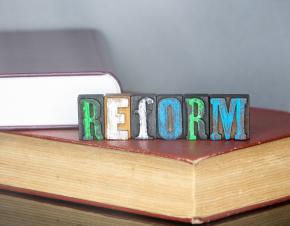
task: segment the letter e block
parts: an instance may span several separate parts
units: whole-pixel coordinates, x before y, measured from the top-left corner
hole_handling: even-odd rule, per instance
[[[105,135],[106,139],[115,140],[127,140],[131,137],[130,128],[130,96],[128,95],[123,94],[120,94],[116,95],[109,95],[105,96]]]

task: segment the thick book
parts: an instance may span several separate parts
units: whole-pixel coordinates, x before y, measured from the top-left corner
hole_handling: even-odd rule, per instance
[[[179,226],[185,226],[185,223],[180,223],[131,214],[100,208],[50,199],[0,190],[0,226],[15,226],[19,225],[24,226],[69,226],[73,225],[96,226],[112,225],[113,226]],[[280,226],[286,226],[290,225],[290,202],[276,205],[249,212],[207,224],[213,226],[243,226],[247,225],[256,226],[271,226],[275,225]]]
[[[290,113],[256,108],[252,108],[250,112],[251,116],[251,138],[246,141],[189,141],[185,140],[167,141],[163,140],[93,141],[79,141],[78,136],[78,131],[74,129],[19,131],[8,131],[0,133],[0,188],[15,191],[69,201],[119,210],[173,220],[195,223],[201,223],[226,217],[238,213],[290,199]]]
[[[77,110],[77,96],[80,94],[86,94],[90,93],[94,94],[117,93],[121,91],[119,83],[110,70],[109,58],[105,46],[104,38],[98,32],[91,30],[60,30],[58,31],[34,31],[4,32],[0,32],[0,100],[1,104],[0,119],[0,129],[29,128],[70,127],[76,127],[78,123]]]

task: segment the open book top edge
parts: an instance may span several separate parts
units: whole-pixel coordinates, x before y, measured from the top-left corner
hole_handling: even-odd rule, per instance
[[[71,72],[67,71],[69,72],[46,72],[28,73],[0,73],[0,78],[5,78],[24,77],[33,77],[52,76],[91,76],[104,75],[108,74],[115,78],[116,80],[116,78],[112,72],[106,71],[87,71]]]

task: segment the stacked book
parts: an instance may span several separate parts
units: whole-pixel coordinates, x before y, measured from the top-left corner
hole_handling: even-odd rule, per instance
[[[277,111],[253,108],[249,111],[251,115],[251,139],[247,141],[198,141],[190,142],[185,140],[167,141],[163,140],[93,141],[79,141],[77,129],[63,129],[6,131],[0,133],[0,188],[8,190],[114,209],[157,217],[194,223],[214,220],[237,213],[290,199],[290,113]]]
[[[69,226],[73,225],[96,226],[112,225],[125,226],[183,226],[186,224],[159,219],[151,218],[133,214],[127,214],[122,212],[106,209],[71,203],[23,194],[13,193],[15,192],[0,191],[0,225],[7,226],[14,226],[18,225],[25,226]],[[281,204],[268,207],[227,218],[208,224],[206,225],[217,226],[242,226],[246,225],[257,226],[263,225],[267,226],[271,226],[275,225],[280,226],[288,226],[290,223],[290,217],[289,213],[290,209],[290,203],[281,203]]]

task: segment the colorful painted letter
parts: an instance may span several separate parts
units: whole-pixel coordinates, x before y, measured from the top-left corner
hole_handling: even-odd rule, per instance
[[[249,139],[250,134],[249,121],[249,95],[245,94],[213,95],[202,94],[170,95],[135,94],[131,96],[127,94],[112,94],[104,96],[102,95],[79,95],[78,99],[79,135],[79,140],[103,140],[104,138],[114,140],[142,139],[145,140],[158,138],[168,140],[174,140],[186,137],[187,140],[204,140],[208,139],[215,140],[244,140]]]
[[[103,99],[104,99],[103,95],[80,95],[78,98],[78,102],[79,108],[78,113],[79,111],[79,139],[82,140],[103,140],[104,138],[104,126]]]
[[[211,126],[210,127],[211,132],[210,139],[213,140],[220,140],[224,139],[227,140],[231,139],[240,140],[245,140],[249,138],[249,95],[230,95],[224,96],[218,95],[214,95],[210,97],[211,120],[210,121]]]
[[[131,96],[131,130],[132,138],[139,139],[152,139],[156,138],[156,96],[150,95],[138,95],[134,96],[135,95]]]
[[[158,137],[167,140],[174,140],[182,137],[183,135],[183,125],[182,104],[182,96],[174,96],[172,95],[168,96],[164,96],[162,95],[157,97],[158,105]]]
[[[130,130],[130,96],[126,95],[110,95],[105,97],[105,133],[106,139],[117,140],[127,140],[131,137]]]
[[[186,138],[189,140],[196,140],[198,139],[203,140],[208,139],[209,133],[209,117],[208,110],[209,112],[208,103],[208,96],[206,95],[191,95],[187,94],[189,95],[185,95],[185,100],[184,104],[185,108],[184,110],[186,115],[185,118],[186,123],[185,128],[187,128],[187,134]]]

